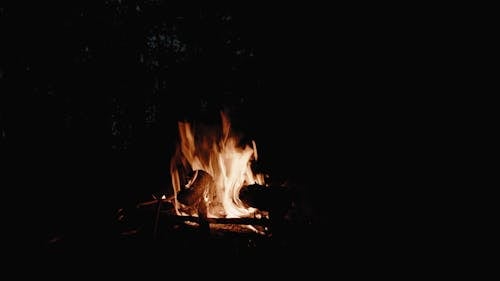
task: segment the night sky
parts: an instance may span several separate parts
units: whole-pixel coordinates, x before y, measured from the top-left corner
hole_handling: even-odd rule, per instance
[[[339,235],[344,238],[353,235],[362,238],[371,227],[379,227],[366,212],[377,206],[371,198],[384,198],[386,177],[395,163],[389,163],[387,148],[398,143],[392,133],[403,125],[386,122],[392,118],[387,94],[402,88],[396,83],[387,83],[388,79],[397,80],[397,60],[388,56],[388,50],[396,50],[392,36],[401,30],[388,33],[385,27],[391,24],[366,9],[339,6],[317,7],[259,5],[251,3],[241,6],[185,6],[160,0],[125,1],[111,0],[89,5],[88,1],[51,4],[37,3],[29,7],[0,5],[1,28],[3,33],[0,66],[1,97],[0,112],[0,137],[7,156],[6,182],[10,182],[6,198],[15,198],[12,209],[14,220],[25,235],[43,243],[56,233],[77,233],[83,237],[102,236],[118,208],[149,198],[151,194],[170,191],[169,161],[175,148],[178,121],[218,122],[219,110],[229,110],[233,128],[256,142],[259,150],[260,166],[278,181],[292,183],[308,198],[313,222],[321,226],[339,223],[342,229],[320,236]],[[355,221],[368,223],[361,227]],[[37,228],[29,223],[36,220]]]

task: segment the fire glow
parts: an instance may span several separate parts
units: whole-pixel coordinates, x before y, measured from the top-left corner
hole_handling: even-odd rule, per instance
[[[175,201],[175,208],[177,215],[185,215],[216,218],[238,218],[256,216],[260,215],[259,210],[253,207],[248,206],[238,197],[242,188],[248,185],[257,184],[264,186],[264,175],[252,172],[252,164],[258,157],[255,140],[241,146],[240,138],[231,131],[231,126],[227,113],[221,112],[221,127],[212,127],[204,125],[195,126],[187,122],[178,122],[179,140],[174,154],[171,160],[171,165],[170,169]]]

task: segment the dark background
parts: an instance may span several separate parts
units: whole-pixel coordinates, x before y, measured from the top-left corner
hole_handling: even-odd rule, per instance
[[[398,235],[391,231],[401,220],[392,213],[394,205],[404,204],[402,199],[392,200],[405,170],[402,160],[408,153],[404,144],[410,136],[401,132],[410,125],[402,117],[412,105],[412,98],[392,94],[404,90],[409,94],[418,87],[411,83],[401,86],[409,78],[403,66],[419,55],[406,53],[405,46],[411,43],[405,36],[412,29],[398,24],[405,15],[387,17],[382,8],[335,6],[326,7],[280,6],[248,4],[241,6],[182,6],[159,0],[143,1],[122,1],[97,3],[35,4],[28,7],[0,6],[3,49],[0,71],[2,85],[1,120],[1,140],[5,147],[7,193],[5,198],[14,204],[9,210],[17,229],[15,236],[44,243],[56,234],[63,233],[83,243],[97,240],[107,232],[117,208],[146,199],[152,194],[170,191],[169,162],[175,147],[178,120],[217,122],[219,110],[229,108],[234,129],[257,142],[261,167],[279,181],[292,182],[306,196],[318,236],[347,252],[345,243],[359,250],[380,246],[376,240],[387,241]]]

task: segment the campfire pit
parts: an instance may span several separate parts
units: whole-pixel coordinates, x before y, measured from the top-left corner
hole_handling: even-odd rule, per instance
[[[251,232],[266,236],[271,234],[278,223],[283,223],[285,216],[291,205],[292,199],[286,187],[278,187],[270,188],[255,184],[243,187],[240,196],[245,205],[261,208],[262,211],[251,216],[245,217],[211,217],[196,215],[177,215],[175,208],[175,201],[173,197],[167,198],[163,196],[157,199],[140,203],[136,205],[136,211],[149,214],[147,216],[155,216],[153,230],[155,238],[157,236],[162,224],[174,226],[174,228],[180,225],[188,225],[192,228],[203,228],[207,232],[233,232],[246,233]],[[206,208],[206,205],[197,200],[193,199],[196,195],[196,189],[202,189],[199,187],[193,187],[192,194],[185,190],[186,194],[181,193],[177,196],[183,202],[193,205],[198,205],[196,209]],[[279,194],[280,199],[276,198]],[[265,212],[265,216],[261,215]]]
[[[233,133],[227,115],[221,111],[222,127],[178,122],[179,141],[170,163],[171,186],[161,193],[121,210],[119,215],[118,232],[126,241],[154,241],[183,248],[179,251],[190,252],[194,248],[210,246],[216,253],[221,246],[229,251],[273,251],[274,247],[284,247],[293,243],[292,240],[304,237],[301,229],[308,224],[307,216],[297,219],[300,197],[292,186],[279,182],[273,182],[271,176],[253,170],[258,159],[256,141],[243,142],[238,134]]]

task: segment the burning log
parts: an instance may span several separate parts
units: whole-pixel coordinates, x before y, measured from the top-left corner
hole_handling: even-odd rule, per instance
[[[208,204],[209,198],[204,198],[210,195],[215,188],[215,183],[212,177],[207,173],[201,170],[195,170],[192,178],[185,186],[177,195],[177,200],[183,204],[191,207],[197,211],[199,218],[200,229],[208,233],[209,231],[209,224],[207,220],[208,212]]]
[[[215,184],[211,176],[207,173],[201,170],[195,170],[193,176],[189,182],[180,191],[177,195],[177,200],[183,204],[189,206],[194,206],[199,203],[208,192],[213,189]]]
[[[270,220],[265,218],[207,218],[206,221],[211,224],[228,224],[251,225],[256,225],[267,226],[270,224]],[[195,216],[183,216],[171,215],[164,212],[164,217],[170,222],[178,223],[183,222],[191,222],[200,223],[200,218]]]
[[[244,187],[240,190],[239,197],[246,205],[257,208],[261,210],[271,210],[282,209],[287,208],[289,203],[291,199],[290,193],[287,188],[281,187],[268,187],[257,184],[253,184]]]
[[[282,235],[286,231],[284,227],[285,222],[284,217],[292,201],[292,197],[289,190],[283,187],[268,187],[256,184],[243,187],[240,191],[239,197],[245,204],[263,210],[268,210],[271,223],[271,227],[274,234],[276,236]]]

